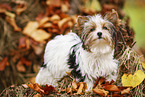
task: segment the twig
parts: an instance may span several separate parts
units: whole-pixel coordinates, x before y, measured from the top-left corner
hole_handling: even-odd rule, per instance
[[[121,31],[123,30],[119,27],[119,32],[121,36],[121,38],[125,47],[125,50],[127,48],[124,38]]]

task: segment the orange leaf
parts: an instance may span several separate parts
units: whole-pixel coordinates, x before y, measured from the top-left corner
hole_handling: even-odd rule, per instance
[[[45,87],[40,86],[38,83],[32,84],[33,83],[28,83],[27,85],[34,90],[42,94],[50,94],[54,92],[57,92],[55,88],[54,87],[50,85],[50,86],[46,84]]]
[[[40,93],[44,93],[44,91],[45,90],[41,89],[42,88],[38,83],[32,84],[33,83],[28,83],[27,86],[28,86],[32,89]]]
[[[23,57],[19,60],[23,63],[21,64],[26,64],[24,65],[28,66],[32,65],[32,62],[28,60]]]
[[[16,14],[19,15],[24,11],[27,9],[27,8],[26,4],[19,4],[16,9]]]
[[[0,71],[3,71],[5,68],[5,66],[9,66],[8,59],[9,58],[5,57],[1,60],[0,65]]]
[[[24,66],[21,61],[19,61],[16,66],[16,67],[19,72],[26,72],[26,68]]]
[[[130,94],[130,92],[131,88],[128,88],[121,91],[122,96],[124,94]]]
[[[79,87],[76,94],[78,95],[79,94],[83,94],[84,83],[82,82],[77,83],[79,84]]]
[[[106,90],[110,91],[119,92],[120,91],[118,87],[115,85],[105,85],[102,87]]]
[[[6,20],[14,29],[14,31],[21,31],[21,28],[18,27],[15,21],[15,19],[8,16],[6,16]]]
[[[107,96],[109,92],[104,90],[105,89],[100,89],[97,87],[96,86],[93,90],[93,92],[99,95],[103,96]]]
[[[72,83],[72,87],[76,92],[77,90],[77,88],[78,86],[75,79],[74,79]]]

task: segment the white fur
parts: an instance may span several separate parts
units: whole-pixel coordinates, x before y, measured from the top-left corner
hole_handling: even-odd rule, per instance
[[[48,42],[45,50],[44,57],[44,64],[47,64],[46,68],[42,67],[41,68],[37,76],[36,77],[36,83],[38,83],[41,85],[50,84],[48,85],[58,86],[57,81],[59,81],[63,76],[67,75],[66,72],[70,71],[69,66],[67,63],[69,56],[70,50],[71,52],[71,47],[75,45],[75,44],[79,44],[75,47],[79,48],[76,51],[76,63],[80,64],[79,65],[78,69],[80,69],[83,76],[86,75],[84,82],[86,82],[88,87],[87,90],[90,91],[93,87],[94,83],[98,77],[105,77],[108,81],[115,80],[116,80],[117,76],[117,70],[118,66],[117,61],[113,58],[114,52],[111,46],[112,43],[109,44],[105,42],[107,40],[100,39],[96,40],[91,46],[91,52],[89,52],[82,47],[83,44],[77,34],[70,32],[69,34],[65,35],[60,35],[58,36],[54,39]],[[111,38],[112,37],[108,35],[107,37]]]

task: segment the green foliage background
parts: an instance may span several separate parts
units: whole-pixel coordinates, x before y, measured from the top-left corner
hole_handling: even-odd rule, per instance
[[[131,19],[130,23],[131,27],[135,30],[135,39],[137,43],[138,46],[141,47],[145,47],[145,0],[126,0],[126,3],[124,7],[124,11],[128,16],[129,14],[130,19]]]

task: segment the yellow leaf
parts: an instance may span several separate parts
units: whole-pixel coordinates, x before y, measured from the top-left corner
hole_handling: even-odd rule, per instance
[[[123,87],[124,86],[132,86],[133,88],[137,86],[145,79],[145,75],[143,71],[139,70],[135,72],[134,75],[130,74],[124,74],[121,79]]]
[[[144,69],[145,69],[145,63],[143,62],[141,63]]]

